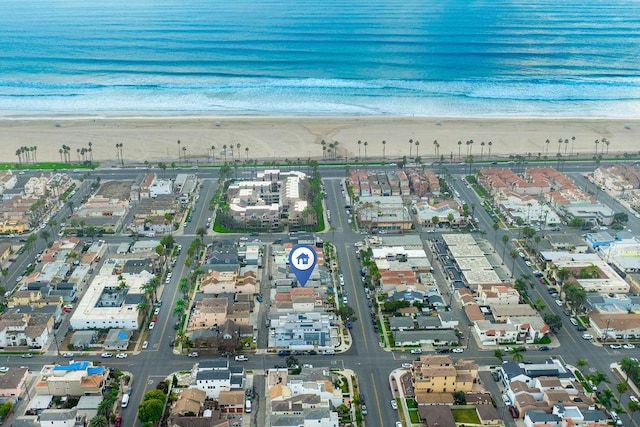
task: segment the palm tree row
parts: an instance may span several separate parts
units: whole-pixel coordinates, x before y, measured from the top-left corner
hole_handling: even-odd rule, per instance
[[[34,163],[37,161],[36,158],[37,146],[33,146],[29,147],[24,146],[16,150],[16,155],[20,164],[25,163],[30,163],[28,162]]]

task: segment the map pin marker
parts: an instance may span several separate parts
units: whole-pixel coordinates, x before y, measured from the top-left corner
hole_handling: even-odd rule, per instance
[[[312,246],[306,245],[295,245],[289,253],[289,264],[291,269],[295,275],[299,284],[303,287],[305,286],[317,263],[317,255],[315,250]]]

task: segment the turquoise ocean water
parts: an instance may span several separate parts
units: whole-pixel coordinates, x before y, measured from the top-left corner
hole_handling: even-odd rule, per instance
[[[294,0],[233,0],[126,0],[3,0],[0,18],[0,114],[187,114],[345,114],[455,116],[581,116],[640,117],[640,3],[636,0],[582,1],[520,0],[469,1],[457,0],[326,0],[321,2]]]

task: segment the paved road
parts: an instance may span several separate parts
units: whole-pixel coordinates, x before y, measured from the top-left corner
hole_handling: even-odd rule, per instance
[[[332,211],[332,224],[336,229],[325,234],[325,239],[333,240],[338,252],[338,259],[345,278],[345,288],[348,293],[349,303],[354,309],[357,319],[352,330],[353,346],[346,353],[333,356],[300,356],[300,362],[352,368],[358,376],[360,390],[365,393],[369,414],[367,418],[370,425],[392,425],[399,417],[389,404],[392,397],[388,377],[390,371],[399,367],[402,362],[411,359],[411,355],[404,353],[389,353],[380,347],[378,336],[371,325],[367,303],[359,273],[359,265],[353,244],[362,237],[352,231],[347,221],[339,178],[344,177],[344,168],[322,168],[327,194],[327,207]],[[136,407],[145,391],[154,388],[169,372],[191,368],[195,360],[182,355],[174,355],[169,345],[174,336],[172,308],[178,297],[177,282],[188,270],[184,265],[187,250],[183,250],[178,259],[172,281],[165,287],[162,297],[164,302],[154,329],[148,336],[149,348],[125,360],[111,359],[105,361],[108,366],[133,372],[135,380],[129,408],[123,411],[124,425],[140,425],[134,420]],[[604,349],[581,339],[579,335],[540,285],[535,285],[531,297],[543,299],[551,311],[563,316],[563,327],[557,334],[562,346],[549,352],[529,351],[524,358],[536,361],[558,354],[569,364],[580,358],[588,360],[590,367],[609,374],[609,362],[627,355],[623,352]],[[175,235],[176,242],[186,248],[195,235],[196,228],[204,225],[211,213],[208,209],[208,202],[215,190],[215,181],[205,179],[200,192],[201,196],[192,215],[192,222],[184,228],[185,235]],[[479,218],[481,229],[486,231],[485,237],[491,244],[496,241],[491,219],[481,207],[480,199],[458,179],[451,180],[463,199],[476,205],[475,216]],[[65,363],[66,359],[55,357],[37,357],[26,359],[8,355],[2,363],[8,366],[29,366],[36,370],[44,363],[60,362]],[[454,360],[459,357],[472,358],[482,365],[492,365],[497,363],[492,351],[479,350],[472,341],[463,355],[453,355]],[[283,362],[275,355],[255,355],[244,365],[249,369],[264,369]],[[133,179],[144,170],[117,170],[95,171],[92,176],[100,176],[104,179]],[[32,257],[24,253],[10,269],[9,281],[16,278]],[[582,172],[591,168],[590,162],[565,164],[565,171]],[[515,275],[530,274],[532,270],[518,257],[515,264]],[[76,206],[88,191],[88,181],[84,182],[74,199]],[[199,169],[199,178],[217,178],[217,170]],[[464,171],[465,165],[453,165],[448,168],[455,178]],[[123,236],[106,237],[111,244],[129,240]],[[39,252],[45,245],[41,238],[37,240],[33,253]],[[64,210],[57,215],[58,223],[69,213]],[[502,241],[498,236],[496,250],[502,254]],[[259,348],[265,345],[265,338],[259,334]],[[623,422],[638,425],[623,414]],[[499,236],[509,231],[498,230]],[[259,318],[264,320],[264,310]],[[639,226],[633,221],[632,228]],[[264,408],[264,402],[260,402],[260,407]],[[194,170],[184,170],[190,174]],[[613,385],[615,380],[609,375]]]

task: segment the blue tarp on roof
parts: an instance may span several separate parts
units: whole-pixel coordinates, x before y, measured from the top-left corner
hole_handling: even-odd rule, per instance
[[[96,366],[98,367],[91,367],[87,369],[87,373],[90,375],[98,374],[102,374],[104,371],[104,367],[100,366]]]
[[[84,370],[86,370],[89,365],[89,361],[80,361],[72,363],[71,363],[67,365],[56,365],[53,370],[63,371]]]

